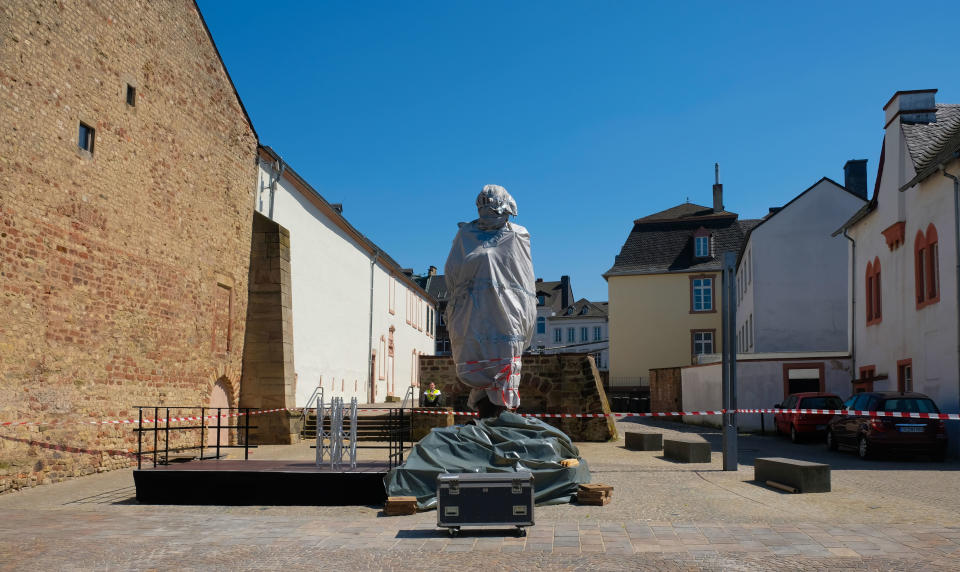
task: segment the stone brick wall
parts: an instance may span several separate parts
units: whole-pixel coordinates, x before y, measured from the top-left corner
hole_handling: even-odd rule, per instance
[[[192,1],[129,2],[125,0],[61,1],[19,0],[0,3],[0,248],[0,419],[39,421],[44,425],[0,429],[0,491],[129,465],[137,441],[130,427],[79,425],[84,420],[137,417],[134,405],[207,405],[218,379],[236,406],[244,335],[257,140]],[[96,129],[93,154],[80,150],[77,144],[80,121]],[[136,106],[126,104],[127,84],[136,88]]]
[[[682,397],[681,368],[675,367],[673,368],[658,368],[649,370],[650,380],[650,412],[664,412],[679,411],[683,410]]]
[[[240,405],[256,409],[291,408],[295,406],[296,381],[294,371],[290,260],[290,234],[288,230],[255,211],[253,218],[248,299]],[[250,430],[250,444],[289,444],[297,441],[297,436],[291,422],[292,412],[283,411],[257,416],[254,421],[257,427]]]
[[[555,354],[522,357],[522,375],[519,390],[521,402],[518,413],[611,413],[593,358],[587,354]],[[457,410],[465,410],[469,388],[457,380],[454,362],[449,356],[420,356],[420,381],[423,388],[433,381],[445,396],[445,404]],[[618,438],[612,418],[545,418],[546,422],[565,431],[574,441],[606,441]],[[457,423],[465,422],[468,418],[458,416]]]

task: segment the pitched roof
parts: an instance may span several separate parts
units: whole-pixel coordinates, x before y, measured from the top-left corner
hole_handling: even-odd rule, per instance
[[[646,222],[683,219],[706,217],[736,217],[736,214],[726,211],[714,211],[712,208],[687,202],[633,221],[636,222]]]
[[[538,280],[535,284],[536,296],[544,296],[545,300],[543,306],[553,309],[555,313],[560,313],[564,308],[563,302],[573,300],[572,285],[567,280],[567,295],[565,301],[563,294],[564,281],[546,281]]]
[[[940,164],[950,160],[960,148],[960,104],[937,104],[936,121],[931,123],[903,124],[902,129],[907,144],[907,148],[914,165],[914,169],[917,174],[914,179],[906,184],[902,189],[909,188],[937,171]]]
[[[429,294],[439,301],[446,301],[449,297],[449,293],[445,281],[445,276],[441,274],[436,274],[417,277],[414,280]]]
[[[582,298],[562,311],[553,316],[549,317],[548,320],[584,318],[606,318],[608,315],[608,302],[592,302],[584,298]]]
[[[715,214],[711,209],[687,203],[634,221],[634,226],[613,265],[603,276],[646,274],[656,274],[672,272],[689,272],[718,270],[722,268],[722,255],[726,252],[739,252],[746,234],[761,221],[757,219],[737,220],[737,214],[724,211]],[[706,229],[712,235],[711,256],[707,258],[694,258],[693,234],[700,228]]]

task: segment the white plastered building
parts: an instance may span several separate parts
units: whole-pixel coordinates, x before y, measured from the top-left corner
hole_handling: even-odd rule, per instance
[[[327,401],[332,396],[358,399],[360,403],[384,402],[388,396],[402,398],[410,386],[418,387],[419,356],[435,354],[436,302],[380,247],[351,225],[343,215],[341,205],[329,203],[269,147],[260,147],[255,210],[287,229],[290,234],[290,249],[294,368],[297,377],[296,404],[303,407],[317,386],[322,387]]]
[[[898,91],[884,107],[885,114],[883,147],[873,199],[840,228],[850,239],[853,286],[852,290],[854,349],[857,390],[902,390],[922,392],[932,398],[943,412],[960,412],[960,359],[958,303],[958,229],[957,206],[960,189],[960,105],[935,103],[936,90]],[[947,421],[950,448],[955,456],[960,450],[960,423]]]

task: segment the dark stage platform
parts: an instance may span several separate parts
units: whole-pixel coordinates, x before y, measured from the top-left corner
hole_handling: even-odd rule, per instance
[[[139,502],[155,504],[241,505],[381,505],[386,501],[383,479],[388,471],[387,462],[357,462],[357,468],[331,471],[329,464],[319,467],[310,462],[247,460],[206,460],[171,464],[134,470],[136,497]]]

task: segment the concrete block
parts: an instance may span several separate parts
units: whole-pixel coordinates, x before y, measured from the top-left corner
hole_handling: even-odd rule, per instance
[[[707,463],[711,461],[711,455],[710,444],[702,438],[697,436],[691,436],[687,437],[675,437],[663,440],[664,457],[682,462],[691,463]]]
[[[650,432],[625,432],[625,445],[627,449],[638,451],[658,451],[663,449],[663,443],[662,434]]]
[[[771,458],[756,458],[754,464],[755,474],[754,479],[761,482],[772,481],[797,488],[802,493],[830,492],[831,488],[830,479],[830,465],[786,458],[773,457]]]

